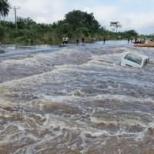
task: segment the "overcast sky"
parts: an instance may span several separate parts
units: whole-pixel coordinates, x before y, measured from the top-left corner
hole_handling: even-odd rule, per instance
[[[109,28],[109,25],[110,21],[119,21],[122,25],[122,30],[133,29],[134,29],[141,33],[154,33],[154,0],[9,0],[11,6],[17,6],[21,8],[18,11],[18,16],[23,17],[30,17],[36,21],[42,23],[52,23],[61,19],[63,19],[65,14],[70,11],[78,9],[81,10],[86,11],[90,13],[93,12],[95,17],[100,23],[101,25],[107,27],[105,28]],[[13,10],[11,10],[10,13],[9,17],[6,18],[8,19],[13,19]]]

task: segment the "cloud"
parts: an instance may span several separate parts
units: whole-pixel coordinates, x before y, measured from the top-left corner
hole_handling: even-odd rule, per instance
[[[18,16],[25,17],[30,17],[38,22],[52,23],[53,22],[62,19],[64,15],[67,11],[67,9],[65,7],[65,0],[58,0],[54,1],[50,0],[17,0],[10,0],[11,5],[14,6],[18,6],[21,8],[18,11]],[[10,15],[11,17],[13,13],[12,10]]]
[[[122,9],[121,6],[108,5],[104,5],[102,6],[96,6],[92,8],[85,8],[86,11],[90,12],[94,12],[94,14],[96,18],[101,24],[105,26],[109,29],[110,29],[109,25],[111,21],[118,21],[120,22],[122,26],[121,30],[125,30],[134,29],[140,33],[154,33],[154,15],[153,17],[154,11],[149,11],[145,13],[144,11],[133,10],[126,11],[126,9]],[[133,0],[122,0],[124,1],[128,3],[129,2]],[[153,1],[154,3],[154,0],[152,0]]]
[[[108,6],[102,5],[104,6],[96,6],[93,8],[85,8],[84,10],[90,13],[90,12],[94,12],[95,17],[101,22],[105,20],[106,19],[117,18],[113,15],[117,14],[118,8],[114,6]]]
[[[152,28],[153,26],[153,32],[154,30],[154,19],[153,12],[146,12],[148,13],[141,12],[137,13],[139,12],[135,12],[127,13],[124,12],[120,14],[119,17],[119,22],[120,20],[124,30],[131,29],[135,29],[140,33],[151,33]],[[149,28],[151,29],[149,32]]]

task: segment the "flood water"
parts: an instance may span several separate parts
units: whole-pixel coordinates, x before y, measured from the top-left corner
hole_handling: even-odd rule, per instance
[[[135,48],[123,41],[119,42],[108,42],[105,46],[101,41],[93,44],[77,45],[69,45],[63,48],[55,46],[36,46],[22,47],[10,45],[1,47],[5,52],[0,53],[0,154],[154,154],[154,49],[142,48]],[[128,67],[124,67],[120,66],[120,57],[127,51],[141,53],[150,57],[150,63],[141,69]]]

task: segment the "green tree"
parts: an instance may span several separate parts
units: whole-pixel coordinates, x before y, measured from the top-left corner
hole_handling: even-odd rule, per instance
[[[75,10],[73,11],[72,11],[65,15],[65,22],[71,25],[72,25],[73,30],[75,31],[79,28],[83,28],[85,31],[84,27],[90,31],[88,32],[94,33],[98,31],[100,26],[96,19],[94,17],[93,13],[90,13],[90,14],[86,12],[83,12],[79,10]]]
[[[7,16],[9,12],[9,6],[10,8],[8,1],[9,0],[0,0],[0,16]]]
[[[100,29],[100,26],[96,19],[95,19],[93,14],[91,13],[84,12],[79,10],[75,10],[70,12],[65,15],[65,19],[53,24],[52,27],[56,32],[59,39],[60,41],[63,36],[67,36],[71,39],[73,40],[79,38],[83,37],[90,38],[94,36],[95,36],[96,33],[99,33]]]
[[[34,25],[36,25],[36,23],[30,18],[23,18],[19,17],[17,20],[18,28],[21,29],[28,28]]]
[[[135,36],[134,37],[138,36],[138,33],[134,30],[128,30],[130,31],[126,31],[125,33],[131,36]]]
[[[135,30],[127,30],[129,31],[125,31],[124,34],[126,38],[131,39],[135,38],[139,35],[138,34]]]

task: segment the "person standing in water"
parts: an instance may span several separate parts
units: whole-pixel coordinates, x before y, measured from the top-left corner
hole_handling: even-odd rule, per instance
[[[81,40],[83,44],[85,43],[85,39],[83,37]]]
[[[103,41],[103,43],[106,44],[106,38],[104,36]]]
[[[76,44],[79,45],[79,39],[76,39]]]
[[[128,44],[130,44],[130,38],[128,36]]]
[[[69,38],[67,37],[65,37],[65,44],[68,44]]]
[[[65,37],[63,37],[62,39],[62,43],[64,46],[65,42]]]
[[[62,40],[62,44],[64,45],[68,44],[69,38],[67,37],[63,37]]]

